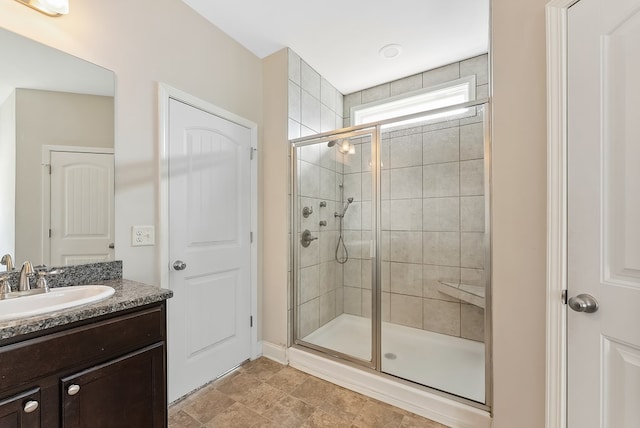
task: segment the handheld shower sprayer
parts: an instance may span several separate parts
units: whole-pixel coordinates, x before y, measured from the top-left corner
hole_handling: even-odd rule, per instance
[[[349,197],[344,205],[341,213],[336,212],[334,213],[334,217],[338,217],[343,218],[349,206],[354,200],[354,198],[353,197]]]

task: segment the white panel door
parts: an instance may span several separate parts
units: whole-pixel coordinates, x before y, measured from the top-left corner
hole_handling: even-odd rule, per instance
[[[170,287],[175,293],[169,304],[169,402],[173,401],[219,376],[250,357],[251,265],[250,240],[251,186],[250,155],[251,133],[250,129],[172,99],[169,102],[169,223]]]
[[[51,170],[50,189],[50,257],[49,264],[55,266],[108,261],[114,259],[114,179],[114,154],[67,152],[58,152],[52,151],[50,157]]]
[[[572,308],[568,310],[568,423],[571,428],[596,427],[621,428],[640,428],[640,78],[640,0],[581,0],[569,9],[568,74],[568,294]],[[594,313],[577,312],[580,295],[590,295],[599,302],[599,309]]]

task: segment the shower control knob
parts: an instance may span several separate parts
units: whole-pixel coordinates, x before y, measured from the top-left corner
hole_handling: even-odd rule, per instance
[[[588,294],[580,294],[576,296],[569,299],[568,304],[571,309],[577,312],[593,313],[597,311],[599,307],[597,300],[592,296]]]
[[[186,263],[180,260],[176,260],[173,264],[173,266],[174,270],[179,271],[183,270],[187,267]]]
[[[316,237],[312,236],[310,231],[309,230],[305,230],[302,234],[301,239],[301,245],[305,248],[309,246],[312,241],[318,239],[318,237]]]

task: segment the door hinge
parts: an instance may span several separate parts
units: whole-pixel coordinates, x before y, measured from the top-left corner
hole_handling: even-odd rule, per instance
[[[565,288],[565,290],[562,290],[562,294],[561,299],[562,299],[562,303],[566,305],[568,300],[567,298],[568,296],[568,292]]]
[[[253,316],[250,316],[250,327],[253,327]]]
[[[52,231],[50,228],[48,231],[48,237],[51,238],[52,236]]]
[[[257,149],[252,147],[250,147],[250,160],[253,160],[254,158],[254,152],[258,150]]]
[[[45,164],[45,167],[49,168],[48,169],[48,174],[51,175],[52,173],[52,168],[51,164]]]
[[[251,230],[250,235],[250,243],[253,243],[253,233]]]

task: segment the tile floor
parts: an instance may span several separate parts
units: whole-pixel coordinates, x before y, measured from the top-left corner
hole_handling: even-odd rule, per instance
[[[245,427],[276,428],[300,427],[361,428],[443,428],[447,427],[403,410],[353,392],[297,370],[280,364],[263,357],[244,365],[225,377],[203,388],[169,408],[169,428],[203,428],[224,427],[241,428]]]

